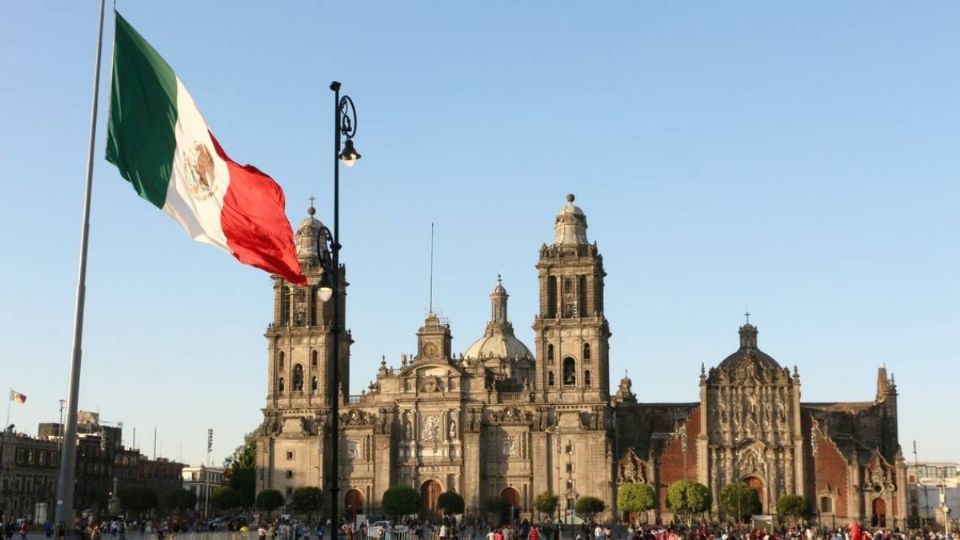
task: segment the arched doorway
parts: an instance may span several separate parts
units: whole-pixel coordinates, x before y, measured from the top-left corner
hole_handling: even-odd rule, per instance
[[[884,527],[886,526],[886,504],[884,499],[880,498],[877,498],[872,501],[872,512],[871,523],[873,526]]]
[[[356,489],[351,489],[344,495],[344,506],[346,514],[348,515],[351,521],[355,520],[357,514],[363,513],[364,498],[361,492]]]
[[[763,482],[759,477],[751,476],[744,479],[743,482],[757,493],[759,504],[759,513],[764,514],[764,486]]]
[[[505,517],[507,521],[511,522],[519,519],[521,510],[520,495],[518,491],[510,486],[501,491],[501,496],[505,499],[508,504]]]
[[[439,522],[441,516],[437,504],[438,498],[442,491],[440,483],[435,480],[429,480],[423,483],[420,489],[420,509],[421,517],[433,521],[434,523]]]

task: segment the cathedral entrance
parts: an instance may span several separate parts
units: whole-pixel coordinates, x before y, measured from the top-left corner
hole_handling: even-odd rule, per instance
[[[872,501],[872,509],[871,526],[884,527],[886,526],[886,504],[884,499],[880,498],[877,498]]]
[[[420,491],[420,513],[422,518],[430,520],[435,523],[439,523],[441,516],[437,504],[438,499],[442,491],[440,483],[435,480],[429,480],[422,484]]]
[[[764,496],[763,481],[759,478],[751,475],[743,480],[745,484],[756,492],[758,499],[760,508],[758,513],[763,514],[764,512],[764,503],[765,499]]]
[[[501,496],[508,502],[506,512],[500,517],[505,518],[504,522],[512,522],[519,519],[521,510],[520,495],[518,491],[511,487],[507,487],[501,492]]]
[[[357,514],[363,513],[363,509],[364,499],[362,493],[356,489],[351,489],[344,495],[344,504],[345,510],[351,521],[355,520]]]

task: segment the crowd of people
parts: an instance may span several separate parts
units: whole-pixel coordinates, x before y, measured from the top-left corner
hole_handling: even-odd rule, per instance
[[[142,539],[171,540],[184,534],[219,530],[239,533],[240,537],[261,540],[327,540],[960,540],[960,532],[945,533],[931,528],[915,529],[864,527],[858,523],[838,528],[825,528],[812,526],[774,527],[740,527],[733,525],[656,525],[588,524],[569,525],[556,522],[532,523],[526,520],[496,525],[480,520],[445,519],[437,523],[408,518],[399,522],[356,523],[345,520],[333,528],[329,521],[315,525],[283,518],[259,520],[255,526],[248,526],[244,520],[226,520],[215,522],[196,520],[137,520],[133,521],[80,519],[69,530],[61,524],[54,526],[48,522],[40,526],[34,526],[26,520],[4,520],[0,517],[2,540],[28,540],[28,535],[41,533],[47,538],[63,540],[127,540],[128,534]],[[332,538],[331,530],[335,530],[337,538]]]

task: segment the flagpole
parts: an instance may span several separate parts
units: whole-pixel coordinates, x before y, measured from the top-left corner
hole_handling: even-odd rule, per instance
[[[84,197],[78,278],[77,286],[72,355],[69,380],[68,400],[68,411],[63,440],[57,486],[57,495],[55,515],[55,523],[63,523],[65,528],[73,526],[74,469],[75,465],[78,397],[82,351],[82,336],[85,300],[85,286],[89,230],[90,204],[99,89],[105,0],[100,0],[100,7],[92,105]]]

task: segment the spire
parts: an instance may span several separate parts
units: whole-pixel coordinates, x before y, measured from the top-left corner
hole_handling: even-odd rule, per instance
[[[586,234],[587,224],[585,215],[581,209],[573,204],[575,197],[573,194],[567,194],[567,203],[559,212],[555,221],[555,245],[579,245],[588,243]]]
[[[498,274],[497,279],[497,283],[493,291],[490,296],[491,300],[491,323],[500,324],[508,323],[507,310],[507,303],[508,295],[505,289],[502,285],[502,277]]]

